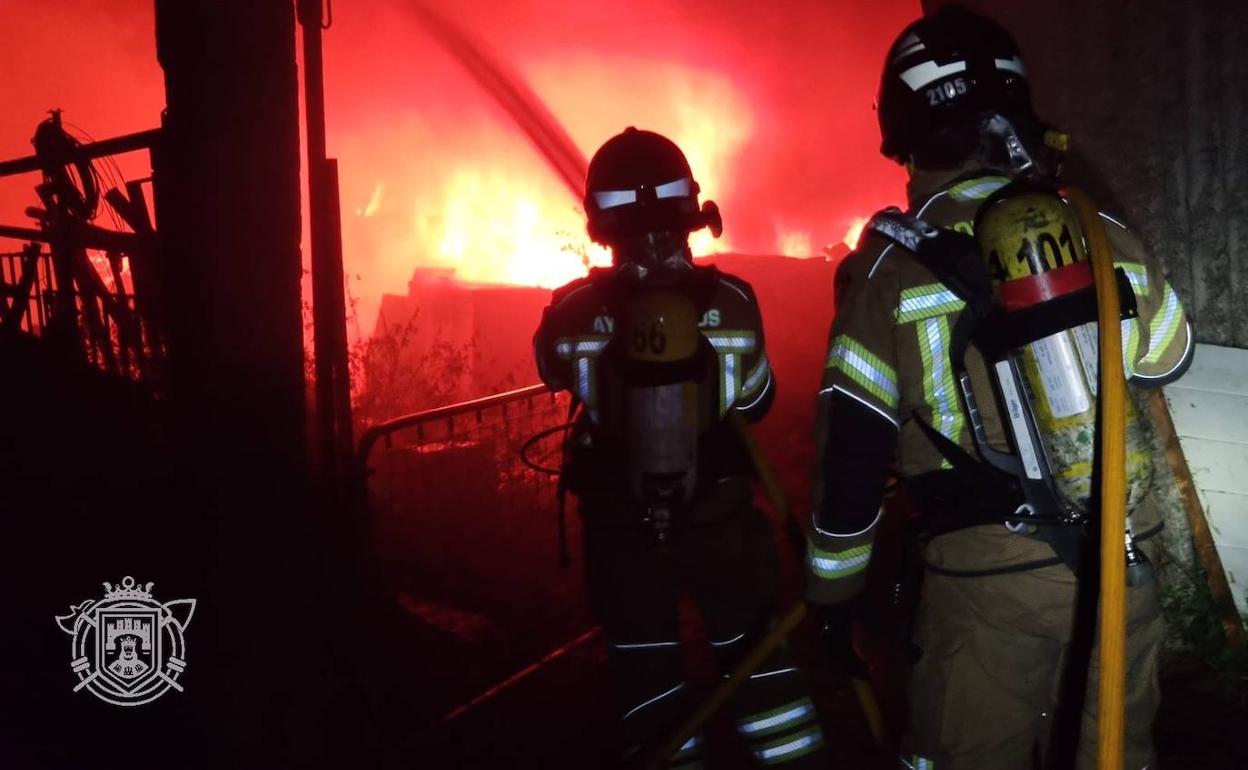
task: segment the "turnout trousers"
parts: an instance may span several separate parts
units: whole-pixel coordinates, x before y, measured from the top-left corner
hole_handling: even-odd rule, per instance
[[[694,705],[686,690],[679,630],[678,606],[685,591],[690,592],[699,610],[720,669],[725,674],[770,628],[779,567],[770,526],[753,504],[750,480],[732,477],[715,486],[692,511],[687,525],[668,549],[657,549],[634,511],[629,511],[617,497],[586,493],[580,501],[585,549],[585,568],[592,609],[603,627],[619,696],[626,761],[636,760],[639,752],[686,716]],[[727,705],[738,731],[761,765],[800,768],[821,766],[823,737],[803,673],[792,664],[784,646],[764,662]],[[701,768],[704,755],[700,736],[693,737],[672,758],[670,767]]]
[[[909,681],[909,730],[903,744],[903,766],[933,770],[1024,770],[1033,766],[1033,755],[1045,756],[1069,651],[1076,605],[1076,578],[1064,564],[1002,574],[979,576],[944,574],[928,566],[913,639],[921,653]],[[1154,762],[1151,729],[1159,702],[1158,669],[1165,628],[1154,583],[1128,589],[1124,768],[1142,770]],[[1097,648],[1093,648],[1075,765],[1080,770],[1096,768]],[[1153,543],[1140,543],[1150,557],[1154,557]]]

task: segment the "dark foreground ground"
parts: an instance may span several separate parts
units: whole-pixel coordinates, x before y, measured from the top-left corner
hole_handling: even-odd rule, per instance
[[[575,511],[567,512],[572,566],[559,567],[553,482],[524,468],[516,459],[520,443],[534,433],[562,421],[567,412],[548,402],[456,423],[449,435],[397,436],[395,447],[374,452],[370,488],[377,558],[387,576],[391,658],[397,661],[382,710],[390,720],[382,740],[398,743],[395,766],[448,767],[611,767],[617,755],[614,730],[617,716],[601,638],[570,644],[595,627],[585,602]],[[831,320],[833,261],[721,256],[715,262],[753,283],[763,311],[780,398],[756,432],[795,511],[807,511],[808,469],[812,467],[814,400],[823,366],[821,340]],[[1158,745],[1169,768],[1248,767],[1248,745],[1240,739],[1248,724],[1247,696],[1226,680],[1228,667],[1201,662],[1168,665],[1163,682],[1164,699],[1158,725]],[[878,544],[872,575],[875,606],[887,608],[862,634],[859,648],[873,660],[872,673],[894,735],[901,730],[907,649],[904,630],[915,587],[895,604],[890,587],[904,573],[899,536]],[[809,620],[791,639],[799,663],[810,671],[834,766],[845,768],[895,767],[889,753],[876,749],[846,681],[832,670]],[[717,679],[693,610],[686,612],[690,687],[704,690]],[[711,760],[726,768],[751,766],[730,725],[717,722],[709,730]],[[776,513],[770,512],[777,546],[783,556],[782,610],[797,597],[795,552]],[[560,649],[559,655],[467,710],[455,711]],[[557,464],[555,441],[542,444],[546,464]]]
[[[397,450],[382,457],[372,484],[382,546],[393,587],[389,640],[396,665],[381,710],[388,720],[379,739],[390,746],[395,766],[487,768],[613,767],[618,748],[614,730],[617,716],[603,642],[593,631],[583,592],[576,516],[568,511],[572,567],[559,567],[552,488],[538,477],[517,476],[501,492],[492,488],[488,459],[463,447],[441,457]],[[1166,768],[1248,767],[1248,748],[1241,739],[1248,724],[1248,705],[1208,662],[1174,661],[1166,666],[1156,740]],[[829,768],[892,768],[891,751],[876,748],[847,681],[832,670],[808,619],[791,639],[797,659],[812,674],[816,699],[830,745]],[[906,648],[903,629],[910,599],[893,607],[889,588],[897,558],[885,557],[874,567],[878,604],[889,608],[859,635],[893,733],[901,728]],[[705,694],[717,679],[693,609],[687,608],[685,630],[690,687]],[[711,766],[726,768],[751,767],[750,758],[726,721],[718,719],[708,730]],[[796,597],[797,577],[792,551],[773,513],[777,544],[785,555],[783,607]],[[413,488],[414,478],[436,477],[438,486]],[[482,694],[513,677],[512,682],[482,699]],[[419,513],[408,507],[410,500],[420,500]]]

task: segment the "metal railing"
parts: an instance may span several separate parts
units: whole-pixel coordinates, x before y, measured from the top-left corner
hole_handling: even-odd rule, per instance
[[[357,453],[357,465],[367,472],[369,457],[378,441],[384,441],[387,449],[393,449],[395,434],[410,430],[416,431],[416,442],[425,442],[427,434],[439,436],[442,441],[446,437],[464,433],[472,425],[465,425],[463,418],[471,416],[478,427],[483,424],[487,415],[495,409],[504,420],[508,415],[508,408],[524,403],[532,414],[536,402],[546,395],[553,404],[562,401],[566,405],[568,396],[552,392],[544,385],[538,384],[469,401],[431,409],[392,419],[371,427],[362,435]]]
[[[164,344],[141,313],[135,292],[128,257],[119,253],[81,254],[82,263],[75,266],[79,280],[67,280],[59,276],[54,255],[35,242],[29,242],[21,251],[0,253],[0,329],[63,344],[100,369],[138,381],[152,382],[155,378],[155,371],[165,356]]]
[[[543,432],[551,433],[528,451],[531,462],[549,468],[559,468],[562,431],[551,431],[567,421],[570,395],[535,386],[401,417],[376,425],[363,433],[356,454],[370,513],[368,524],[372,556],[393,601],[422,639],[423,666],[417,718],[429,725],[464,711],[458,704],[475,703],[545,667],[531,662],[554,660],[549,650],[568,648],[568,639],[584,638],[592,624],[579,575],[560,566],[557,479],[522,462],[519,452],[528,439]],[[579,522],[572,516],[567,523],[574,558],[579,544]]]

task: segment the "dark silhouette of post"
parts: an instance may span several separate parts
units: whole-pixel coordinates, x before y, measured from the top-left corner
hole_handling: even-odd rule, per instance
[[[189,520],[205,541],[185,544],[188,558],[197,560],[198,617],[191,664],[203,674],[194,682],[196,703],[208,703],[213,722],[221,729],[219,751],[232,762],[285,767],[316,765],[325,761],[324,705],[333,694],[326,683],[322,629],[332,618],[317,619],[328,578],[320,566],[333,546],[323,518],[310,510],[301,292],[299,134],[294,5],[287,0],[156,0],[157,53],[165,74],[167,103],[161,148],[155,164],[157,214],[169,316],[170,384],[181,496],[169,510],[171,528]]]
[[[309,210],[315,374],[314,441],[319,475],[324,482],[329,499],[338,502],[344,501],[353,450],[349,365],[345,320],[344,280],[337,161],[327,157],[322,35],[323,27],[322,0],[298,0],[297,7],[303,42]]]

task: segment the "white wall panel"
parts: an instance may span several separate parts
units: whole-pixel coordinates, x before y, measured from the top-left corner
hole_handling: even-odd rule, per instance
[[[1241,612],[1248,612],[1248,350],[1198,344],[1192,367],[1184,377],[1165,389],[1175,426],[1196,485],[1233,593]]]

